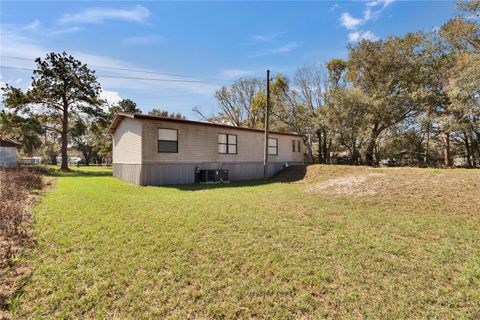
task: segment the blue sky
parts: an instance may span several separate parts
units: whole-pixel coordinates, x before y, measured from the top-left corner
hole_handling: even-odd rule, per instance
[[[94,68],[99,75],[136,78],[169,79],[176,81],[163,81],[98,77],[104,91],[103,96],[112,102],[122,98],[131,98],[145,111],[155,108],[184,113],[188,118],[195,118],[191,111],[196,106],[208,114],[215,111],[214,91],[221,86],[229,84],[238,77],[263,76],[268,67],[272,73],[294,74],[295,70],[306,64],[323,63],[334,57],[345,58],[347,54],[347,45],[363,38],[380,39],[390,35],[399,35],[418,30],[430,30],[441,25],[456,13],[455,1],[414,1],[370,0],[372,1],[274,2],[104,2],[45,2],[1,1],[0,57],[2,66],[34,68],[33,61],[26,60],[53,51],[66,51]],[[8,83],[24,88],[29,87],[31,71],[1,68],[1,84]],[[149,71],[145,73],[105,68],[118,68]],[[153,73],[168,73],[176,76]]]

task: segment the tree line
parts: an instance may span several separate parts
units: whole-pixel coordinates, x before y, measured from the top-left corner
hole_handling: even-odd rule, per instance
[[[480,0],[457,3],[461,13],[448,21],[437,30],[412,33],[376,41],[365,40],[349,45],[347,59],[332,59],[324,65],[307,65],[297,70],[292,78],[278,73],[271,82],[271,131],[294,132],[304,135],[308,163],[343,163],[375,165],[382,161],[389,164],[451,167],[455,159],[462,159],[465,166],[480,167]],[[37,58],[31,86],[25,91],[9,85],[2,89],[5,109],[0,112],[0,134],[22,142],[22,152],[26,155],[41,155],[50,163],[55,163],[58,156],[62,158],[61,169],[68,169],[68,150],[74,150],[81,154],[87,164],[94,162],[111,163],[112,144],[108,128],[117,112],[142,113],[134,101],[126,99],[114,104],[109,104],[100,98],[101,88],[93,70],[67,53],[49,53],[44,59]],[[219,107],[214,115],[206,115],[197,108],[192,110],[200,119],[218,123],[264,129],[266,99],[264,78],[241,78],[229,86],[222,87],[214,93]],[[182,114],[153,109],[148,114],[166,117],[185,118]]]
[[[31,86],[25,91],[7,84],[3,91],[3,101],[5,109],[0,111],[0,136],[12,138],[20,142],[22,146],[22,153],[27,156],[41,156],[47,164],[57,164],[57,157],[61,157],[61,170],[68,170],[68,151],[75,151],[82,156],[86,165],[93,163],[112,163],[112,143],[108,129],[115,116],[119,112],[138,113],[142,112],[134,101],[126,98],[112,105],[100,98],[101,88],[93,71],[72,56],[64,53],[50,53],[43,59],[39,58],[35,60],[37,66],[33,73]],[[170,113],[161,109],[153,109],[147,114],[165,117],[184,118],[180,113]]]
[[[458,2],[460,14],[448,21],[437,30],[426,32],[418,32],[377,41],[364,40],[348,46],[348,56],[347,60],[333,59],[324,65],[308,65],[299,69],[292,78],[279,74],[275,76],[271,84],[272,130],[283,131],[293,131],[304,135],[308,161],[323,163],[377,164],[382,160],[391,164],[430,166],[452,166],[455,158],[463,160],[463,165],[475,167],[480,165],[480,58],[479,13],[480,1]],[[259,128],[264,128],[265,92],[265,79],[259,78],[238,79],[232,86],[220,88],[215,95],[218,102],[218,112],[213,115],[205,115],[198,109],[193,110],[201,119],[222,123]]]

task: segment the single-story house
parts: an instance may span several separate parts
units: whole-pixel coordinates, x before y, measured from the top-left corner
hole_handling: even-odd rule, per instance
[[[11,139],[5,138],[0,138],[0,167],[13,168],[17,166],[17,149],[21,147],[21,144]]]
[[[115,117],[109,129],[113,139],[113,175],[125,181],[140,185],[162,185],[185,184],[203,181],[206,175],[219,174],[221,179],[236,180],[258,179],[263,177],[264,139],[264,130],[187,120],[119,112]],[[289,133],[269,132],[268,176],[272,176],[287,166],[304,165],[304,158],[303,135]]]

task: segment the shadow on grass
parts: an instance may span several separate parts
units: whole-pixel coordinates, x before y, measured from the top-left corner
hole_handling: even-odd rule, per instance
[[[305,177],[307,169],[306,166],[294,166],[286,169],[278,173],[271,178],[267,179],[268,180],[261,179],[238,181],[228,183],[210,184],[199,184],[201,183],[180,185],[164,186],[168,188],[173,188],[184,191],[193,191],[214,189],[223,188],[229,188],[250,187],[273,184],[274,183],[291,183],[302,180]]]
[[[55,177],[111,177],[112,173],[109,167],[96,167],[92,166],[84,167],[72,167],[67,171],[61,171],[58,166],[34,165],[36,166],[25,166],[21,169]]]
[[[61,177],[112,177],[112,172],[104,171],[83,171],[77,170],[66,172],[61,171],[57,170],[55,174]]]
[[[53,176],[64,177],[112,177],[112,172],[106,171],[90,171],[74,170],[66,172],[58,170],[55,170],[52,174]]]

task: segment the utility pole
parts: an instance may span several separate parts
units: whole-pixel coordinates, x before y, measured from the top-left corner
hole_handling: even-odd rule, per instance
[[[270,70],[267,70],[266,85],[266,100],[265,121],[265,125],[264,146],[264,179],[268,179],[268,150],[269,128],[269,124],[270,102]]]

